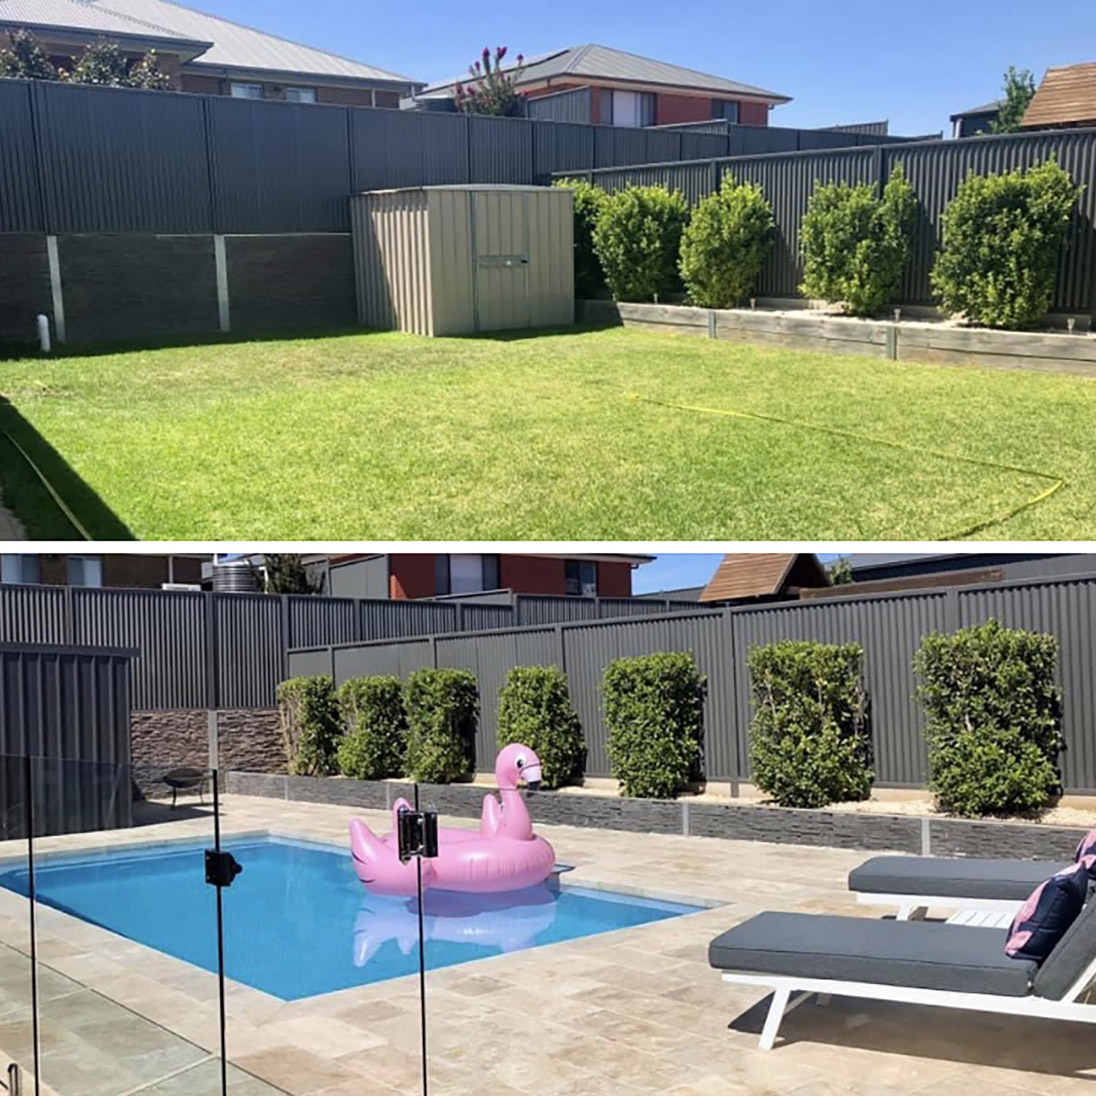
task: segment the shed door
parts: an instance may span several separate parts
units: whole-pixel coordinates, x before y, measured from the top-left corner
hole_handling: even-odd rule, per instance
[[[529,327],[531,323],[529,300],[529,231],[527,194],[521,192],[497,191],[475,191],[471,193],[474,261],[475,330],[482,331]]]

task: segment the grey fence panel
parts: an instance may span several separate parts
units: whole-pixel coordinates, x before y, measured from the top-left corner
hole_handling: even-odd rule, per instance
[[[796,130],[774,127],[761,127],[733,126],[729,133],[729,156],[747,156],[798,151],[798,134]]]
[[[213,596],[213,616],[217,633],[215,667],[218,707],[226,709],[240,708],[267,709],[275,706],[277,685],[286,678],[287,652],[284,629],[283,599],[267,595],[217,594]]]
[[[444,637],[437,640],[437,665],[441,668],[468,669],[476,675],[480,705],[476,746],[476,766],[479,771],[492,772],[498,750],[498,714],[499,694],[511,669],[518,666],[537,665],[562,665],[562,650],[558,634],[553,628],[540,631],[510,632],[492,635],[460,637]]]
[[[351,111],[351,134],[353,153],[352,191],[418,186],[434,184],[459,184],[471,181],[469,157],[469,120],[467,115],[378,109]]]
[[[27,832],[26,797],[23,787],[12,786],[15,780],[27,778],[24,767],[7,759],[20,756],[29,757],[36,836],[124,826],[131,823],[129,652],[116,650],[0,645],[0,753],[5,759],[0,766],[0,838],[24,837]],[[6,809],[12,802],[20,804],[20,810],[11,812]]]
[[[477,631],[508,627],[515,623],[515,614],[513,608],[508,605],[474,604],[464,604],[460,611],[459,626],[462,631]]]
[[[725,671],[728,659],[725,631],[720,612],[620,621],[564,629],[566,669],[573,700],[583,727],[587,748],[586,773],[592,776],[609,776],[608,737],[602,700],[601,683],[605,669],[613,659],[666,651],[693,652],[703,673],[709,676],[709,690],[705,708],[705,764],[707,776],[714,779],[734,778],[733,717],[729,676]]]
[[[205,100],[211,157],[216,231],[224,233],[349,232],[348,197],[352,184],[346,108],[210,97]]]
[[[39,644],[71,644],[74,640],[69,601],[63,588],[13,585],[0,585],[0,642]]]
[[[286,645],[293,647],[303,647],[323,644],[328,645],[347,643],[363,638],[360,629],[360,615],[357,601],[349,598],[339,599],[300,595],[288,597],[289,634]]]
[[[1096,683],[1093,672],[1096,661],[1096,584],[1090,581],[1065,579],[1048,583],[1007,585],[989,589],[957,590],[959,624],[964,627],[979,624],[991,618],[1008,627],[1030,629],[1055,635],[1059,644],[1059,671],[1063,702],[1063,728],[1067,748],[1060,758],[1064,784],[1069,791],[1096,791]]]
[[[932,300],[929,273],[942,236],[941,216],[963,180],[970,174],[1000,173],[1019,167],[1028,168],[1054,156],[1076,181],[1085,185],[1060,261],[1053,310],[1091,312],[1096,304],[1096,287],[1093,283],[1093,272],[1096,262],[1096,189],[1091,184],[1096,175],[1096,134],[1089,132],[1052,131],[1030,134],[1018,134],[901,146],[888,149],[886,155],[889,167],[901,163],[919,199],[918,234],[914,254],[903,279],[902,301],[921,304]]]
[[[545,182],[550,174],[589,169],[594,164],[595,126],[560,123],[534,125],[534,182]]]
[[[456,629],[458,606],[451,602],[402,601],[378,601],[360,601],[361,624],[360,633],[365,640],[404,637],[450,632]]]
[[[729,155],[729,139],[725,131],[681,130],[681,160],[686,161],[725,157]]]
[[[290,651],[287,660],[287,674],[289,678],[293,678],[305,676],[329,676],[334,678],[334,653],[331,647],[320,647],[311,649]]]
[[[539,121],[545,121],[579,123],[589,123],[592,118],[592,90],[588,87],[582,87],[525,100],[526,118]]]
[[[171,708],[205,708],[213,703],[207,692],[205,656],[206,646],[204,599],[203,594],[180,591],[86,589],[74,588],[69,591],[72,602],[74,624],[73,641],[81,645],[132,648],[139,652],[133,664],[133,705],[139,710]]]
[[[428,639],[381,644],[376,644],[333,649],[334,680],[337,686],[350,678],[376,676],[395,676],[404,680],[415,670],[433,666],[433,641]]]
[[[39,190],[31,100],[31,83],[22,81],[2,80],[0,84],[0,232],[33,232],[45,230],[44,215]]]
[[[682,136],[678,131],[663,129],[648,128],[643,130],[646,138],[645,162],[664,162],[682,160]]]
[[[534,123],[521,119],[471,115],[469,119],[469,149],[470,181],[476,183],[504,184],[529,184],[534,178]]]
[[[202,98],[131,89],[95,88],[40,81],[34,83],[33,94],[47,230],[54,233],[113,232],[208,233],[212,229]]]

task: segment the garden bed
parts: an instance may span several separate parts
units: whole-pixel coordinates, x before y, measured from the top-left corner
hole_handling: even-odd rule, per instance
[[[848,317],[811,309],[707,309],[684,305],[633,303],[592,300],[579,302],[579,319],[585,323],[617,325],[800,350],[821,351],[884,359],[984,366],[1096,377],[1096,335],[1042,331],[1004,331],[961,326],[953,321],[924,319],[892,321]]]
[[[719,802],[713,797],[658,800],[619,797],[576,789],[562,793],[538,792],[531,798],[530,809],[535,823],[565,825],[740,840],[939,855],[1069,859],[1086,827],[1055,825],[1044,822],[980,821],[948,817],[881,812],[842,809],[800,810],[731,801]],[[388,810],[398,797],[413,798],[413,785],[399,781],[361,781],[335,777],[287,776],[230,771],[226,778],[226,792],[294,801],[324,803],[360,809]],[[485,787],[477,784],[419,785],[421,805],[455,817],[479,818]]]

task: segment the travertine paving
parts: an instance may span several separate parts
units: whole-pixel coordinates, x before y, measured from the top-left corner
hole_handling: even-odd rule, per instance
[[[427,976],[429,1061],[433,1092],[455,1094],[619,1094],[851,1096],[1009,1096],[1089,1091],[1096,1078],[1096,1043],[1082,1026],[916,1007],[836,1000],[826,1009],[808,1003],[786,1017],[776,1049],[765,1054],[756,1045],[764,1010],[760,992],[727,988],[706,963],[706,944],[715,933],[764,908],[865,915],[845,891],[845,877],[864,855],[849,851],[541,826],[561,860],[576,866],[566,882],[721,904],[693,915],[430,972]],[[54,1055],[50,1082],[60,1096],[127,1092],[166,1095],[213,1092],[218,1031],[215,978],[202,970],[47,908],[39,911],[39,938],[51,1035],[42,1060]],[[418,979],[404,978],[288,1003],[236,983],[228,991],[228,1058],[240,1068],[230,1091],[246,1096],[272,1091],[262,1081],[295,1096],[352,1096],[420,1091]],[[344,843],[347,808],[230,796],[223,800],[224,834],[269,832]],[[26,949],[25,902],[0,890],[0,1054],[18,1055],[25,1032],[25,974],[13,949]],[[208,836],[209,819],[193,818],[114,833],[42,839],[40,851]],[[133,1077],[130,1089],[85,1087],[89,1076],[119,1077]],[[385,815],[362,812],[372,826],[387,828]]]

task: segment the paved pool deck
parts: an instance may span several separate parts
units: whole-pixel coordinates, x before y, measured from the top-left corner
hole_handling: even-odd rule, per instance
[[[1096,1043],[1086,1026],[910,1006],[835,999],[826,1009],[810,1003],[787,1015],[774,1051],[757,1049],[765,993],[727,987],[706,963],[706,943],[715,934],[765,908],[872,916],[856,906],[845,888],[846,873],[866,856],[854,851],[544,826],[560,860],[576,867],[564,882],[716,905],[695,914],[439,970],[427,974],[429,1059],[433,1094],[662,1094],[708,1096],[929,1096],[1046,1096],[1096,1090]],[[58,1096],[200,1096],[216,1091],[218,1028],[216,978],[200,969],[49,908],[39,909],[39,951],[42,964],[44,1079]],[[288,1003],[234,982],[228,990],[228,1047],[234,1095],[352,1096],[420,1092],[418,977],[408,977]],[[29,1036],[26,901],[0,890],[0,1054],[25,1060]],[[263,832],[345,844],[348,808],[226,795],[223,800],[223,836]],[[35,844],[40,853],[208,837],[212,820],[195,811],[177,819],[123,831],[42,839]],[[381,831],[389,826],[385,813],[364,811],[359,815]],[[0,857],[21,854],[17,843],[0,844]]]

